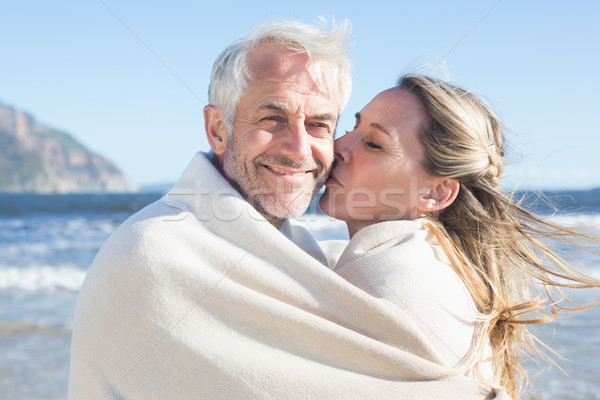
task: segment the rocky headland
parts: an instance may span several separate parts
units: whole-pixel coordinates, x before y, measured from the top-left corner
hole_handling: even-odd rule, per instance
[[[102,193],[131,192],[137,190],[109,160],[87,149],[71,135],[40,123],[31,115],[0,103],[0,192],[9,193]]]

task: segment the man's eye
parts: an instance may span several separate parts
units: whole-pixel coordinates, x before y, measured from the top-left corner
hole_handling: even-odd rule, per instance
[[[275,121],[279,122],[284,120],[279,116],[268,116],[264,118],[263,119],[263,120],[270,121]]]
[[[308,124],[306,129],[310,132],[314,132],[322,134],[328,134],[332,131],[331,127],[327,124],[321,123],[311,123],[313,124]]]

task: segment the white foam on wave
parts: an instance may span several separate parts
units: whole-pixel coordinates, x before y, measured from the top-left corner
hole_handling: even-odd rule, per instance
[[[75,267],[67,266],[38,266],[20,267],[0,266],[0,290],[46,291],[60,290],[77,291],[81,288],[86,272]]]
[[[600,229],[600,214],[592,214],[579,213],[575,214],[564,214],[562,215],[558,214],[546,217],[551,221],[560,225],[573,228],[591,228]]]
[[[600,280],[600,264],[595,264],[597,265],[585,265],[581,266],[581,267],[577,266],[580,271],[586,275],[595,279]]]
[[[344,222],[325,215],[309,214],[305,214],[294,219],[293,222],[304,226],[316,236],[325,233],[333,239],[347,239],[348,236],[346,226]],[[555,223],[566,227],[586,229],[596,229],[600,230],[600,214],[588,214],[580,213],[578,214],[569,214],[546,216],[547,219]]]
[[[119,219],[95,219],[91,220],[86,218],[75,218],[67,221],[66,222],[63,229],[67,231],[82,232],[92,231],[101,232],[108,234],[112,233],[116,228],[122,221]]]
[[[59,252],[69,251],[76,252],[88,251],[97,252],[106,238],[96,239],[88,239],[83,236],[79,237],[67,238],[60,237],[48,239],[46,242],[39,238],[33,238],[28,242],[23,240],[18,242],[9,243],[2,246],[2,254],[0,257],[5,258],[9,257],[16,258],[21,258],[25,257],[33,260]]]

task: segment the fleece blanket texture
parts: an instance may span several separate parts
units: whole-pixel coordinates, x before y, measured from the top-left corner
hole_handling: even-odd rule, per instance
[[[478,323],[478,311],[466,287],[453,269],[449,260],[434,236],[425,228],[426,220],[418,219],[380,222],[366,227],[357,232],[344,250],[335,267],[336,273],[374,297],[392,302],[396,307],[406,311],[420,328],[425,340],[433,346],[445,365],[473,377],[477,375],[473,365],[468,364],[467,357],[475,346],[474,336]],[[486,379],[493,381],[491,362],[480,363],[479,371]],[[491,348],[488,342],[481,357],[485,360],[491,357]]]
[[[197,153],[173,190],[161,199],[134,215],[115,231],[99,252],[87,275],[78,299],[73,332],[69,388],[69,400],[136,399],[476,399],[494,398],[495,394],[451,365],[410,311],[388,300],[376,297],[328,268],[271,225],[229,185],[204,154]],[[297,230],[301,242],[309,240]]]

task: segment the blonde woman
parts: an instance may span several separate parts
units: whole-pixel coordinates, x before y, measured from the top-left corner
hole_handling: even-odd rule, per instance
[[[501,122],[492,109],[479,98],[459,88],[426,76],[405,75],[397,86],[379,94],[357,114],[355,128],[335,142],[336,161],[319,205],[325,213],[346,222],[351,240],[335,267],[336,272],[372,295],[394,303],[408,311],[419,325],[422,333],[450,367],[509,393],[515,399],[519,399],[525,390],[528,378],[520,363],[523,350],[543,353],[544,348],[528,330],[528,325],[549,322],[568,301],[559,288],[570,287],[583,288],[600,286],[600,282],[582,274],[568,264],[548,245],[548,240],[597,241],[591,237],[553,224],[520,207],[498,187],[503,170],[505,144]]]

